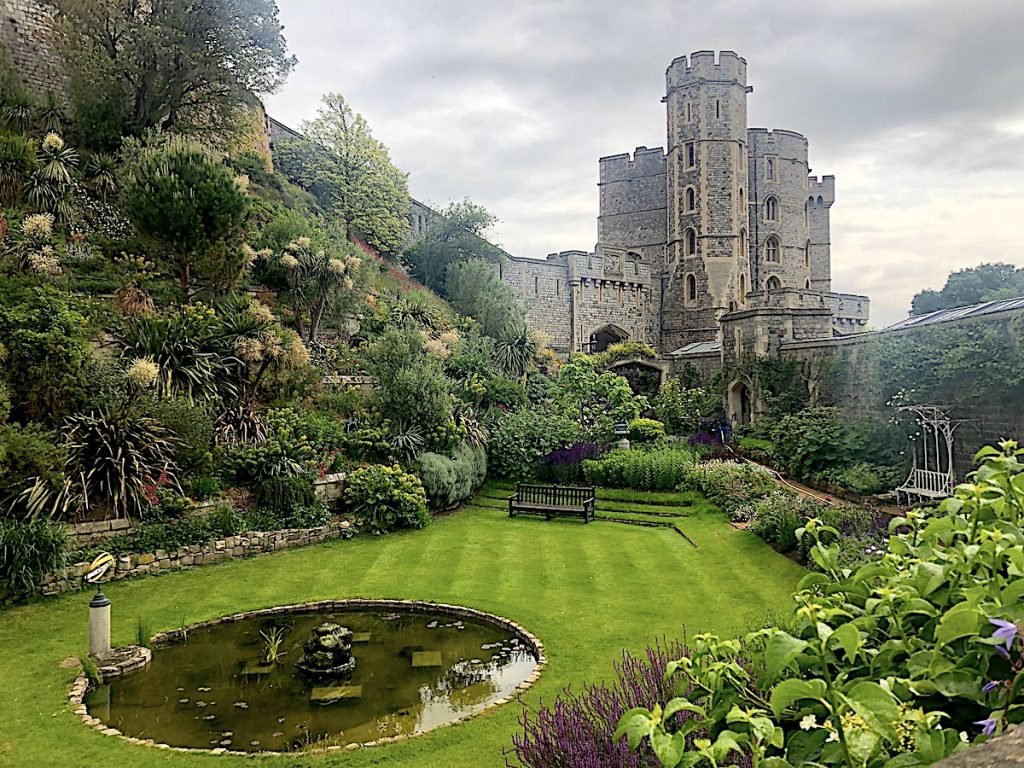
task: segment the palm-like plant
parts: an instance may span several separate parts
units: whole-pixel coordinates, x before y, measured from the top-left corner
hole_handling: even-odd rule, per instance
[[[520,378],[524,376],[533,362],[538,350],[538,346],[526,325],[514,325],[503,329],[495,343],[495,362],[503,374],[511,378]]]
[[[129,319],[118,334],[117,342],[121,348],[123,358],[129,360],[144,358],[151,360],[160,367],[160,376],[155,386],[158,396],[180,396],[195,401],[209,400],[219,395],[232,396],[238,392],[232,373],[234,358],[225,355],[212,311],[197,305],[166,315],[144,315]]]
[[[392,455],[407,461],[412,459],[422,451],[426,443],[422,430],[418,425],[401,420],[389,425],[388,430],[388,443]]]
[[[65,116],[64,113],[64,107],[57,100],[53,93],[51,92],[47,94],[47,100],[46,104],[39,108],[36,121],[38,126],[43,132],[50,133],[58,133],[62,130]]]
[[[34,167],[34,144],[22,136],[13,134],[0,133],[0,205],[13,206],[20,200],[27,180],[31,174]]]
[[[117,181],[116,174],[117,166],[116,159],[108,154],[98,153],[91,156],[84,167],[84,175],[88,186],[104,203],[117,192]]]
[[[80,504],[87,509],[99,508],[117,517],[138,518],[148,504],[147,487],[155,486],[159,481],[174,483],[176,469],[172,456],[178,440],[155,419],[139,415],[129,407],[119,407],[94,413],[70,415],[65,423],[65,473],[72,482]]]
[[[0,121],[10,130],[17,133],[27,134],[32,127],[33,119],[33,105],[26,99],[17,99],[6,103],[0,111]]]
[[[436,310],[425,302],[411,298],[403,297],[396,302],[391,311],[391,318],[395,325],[406,328],[410,327],[428,330],[434,329],[441,323]]]

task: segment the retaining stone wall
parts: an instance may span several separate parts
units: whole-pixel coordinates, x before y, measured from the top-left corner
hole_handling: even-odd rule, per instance
[[[356,533],[351,521],[343,520],[325,526],[305,529],[291,529],[269,532],[252,532],[213,541],[205,545],[186,546],[171,552],[163,550],[137,555],[121,555],[118,559],[111,581],[130,577],[214,563],[236,558],[252,557],[276,551],[306,546],[338,538],[348,538]],[[77,563],[45,576],[41,590],[43,595],[55,595],[81,590],[85,585],[81,579],[88,569],[88,563]]]

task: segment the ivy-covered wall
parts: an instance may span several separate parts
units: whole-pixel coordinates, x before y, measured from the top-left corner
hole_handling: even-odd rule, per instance
[[[1024,311],[1019,310],[896,331],[873,333],[851,338],[786,344],[781,351],[782,359],[799,360],[808,371],[814,368],[828,372],[814,385],[819,386],[823,400],[834,403],[853,416],[891,417],[898,405],[915,403],[944,406],[952,419],[961,422],[957,429],[955,464],[961,476],[973,466],[972,455],[984,445],[1006,438],[1024,439]]]

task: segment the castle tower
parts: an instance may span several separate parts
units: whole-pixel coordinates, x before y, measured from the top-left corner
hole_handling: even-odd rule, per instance
[[[827,293],[831,292],[830,260],[830,208],[835,200],[835,177],[831,175],[820,177],[809,177],[808,182],[808,206],[810,221],[810,282],[812,290]]]
[[[758,291],[774,288],[809,290],[814,288],[811,272],[813,243],[811,235],[812,207],[808,198],[808,141],[803,135],[789,130],[755,128],[748,131],[749,246],[752,289]]]
[[[690,342],[715,340],[719,332],[718,318],[725,312],[742,306],[751,285],[748,259],[747,152],[746,71],[746,61],[730,50],[719,52],[717,61],[714,51],[701,51],[675,59],[666,71],[666,102],[668,131],[667,170],[668,219],[667,244],[662,283],[662,349],[670,351]]]

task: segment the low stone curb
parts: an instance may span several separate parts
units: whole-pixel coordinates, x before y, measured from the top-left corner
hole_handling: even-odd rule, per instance
[[[537,659],[535,670],[518,686],[518,696],[529,689],[540,677],[548,662],[543,643],[521,625],[507,618],[463,606],[415,600],[364,598],[348,598],[337,600],[323,600],[247,611],[193,624],[187,627],[158,633],[151,638],[151,644],[158,645],[178,639],[195,630],[255,617],[280,615],[290,613],[347,609],[398,609],[428,613],[438,611],[464,618],[484,620],[513,633],[532,650]],[[260,756],[295,756],[295,752],[264,751],[256,752],[243,752],[222,747],[211,749],[172,746],[149,739],[130,737],[90,715],[83,702],[89,687],[89,681],[83,672],[75,679],[69,691],[69,700],[73,711],[83,723],[106,735],[116,736],[134,745],[147,746],[178,752],[204,754],[229,754],[249,757]],[[98,669],[104,681],[142,668],[151,661],[151,650],[140,646],[114,649],[112,658]],[[303,751],[309,755],[324,754],[377,746],[403,741],[422,734],[416,733],[385,737],[368,742],[329,746]],[[513,700],[506,697],[495,701],[481,710],[436,727],[446,727],[477,718]]]
[[[286,549],[296,548],[354,535],[356,527],[347,519],[321,527],[263,532],[251,532],[213,541],[203,545],[185,546],[171,552],[160,550],[150,553],[119,556],[109,581],[214,563],[236,558],[246,558]],[[44,577],[40,593],[49,596],[78,591],[86,587],[81,578],[88,571],[89,563],[76,563]]]

